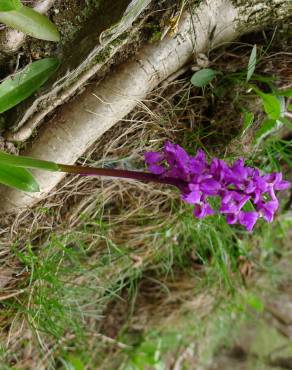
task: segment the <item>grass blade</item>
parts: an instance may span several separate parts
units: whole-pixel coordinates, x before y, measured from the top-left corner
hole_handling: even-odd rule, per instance
[[[57,58],[46,58],[39,61],[34,62],[18,73],[12,77],[9,77],[5,80],[4,80],[0,86],[0,113],[2,113],[13,107],[30,96],[42,85],[47,81],[52,74],[56,71],[59,66],[59,62]]]
[[[246,132],[252,125],[254,121],[254,113],[244,110],[243,123],[243,127],[242,134],[243,136]]]
[[[246,81],[248,82],[252,76],[255,70],[257,58],[257,50],[256,45],[254,45],[249,59],[247,71]]]

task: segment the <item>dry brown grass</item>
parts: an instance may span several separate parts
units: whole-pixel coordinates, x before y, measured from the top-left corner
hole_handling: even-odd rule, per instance
[[[3,263],[1,267],[1,299],[15,299],[29,308],[29,298],[34,292],[35,284],[29,286],[29,272],[22,265],[10,248],[14,247],[19,251],[26,250],[28,245],[41,250],[43,245],[49,242],[51,235],[65,236],[73,233],[91,254],[91,260],[96,261],[108,250],[108,241],[119,246],[126,245],[129,252],[128,259],[118,259],[106,268],[103,274],[103,280],[98,282],[105,289],[118,279],[126,276],[129,269],[141,270],[151,263],[161,245],[155,243],[160,231],[168,224],[175,222],[175,214],[171,206],[180,197],[173,190],[163,186],[156,186],[130,181],[106,180],[89,177],[68,176],[59,187],[40,204],[32,209],[13,215],[8,215],[1,220],[0,251]],[[173,139],[183,129],[178,127],[178,117],[172,110],[171,97],[161,97],[161,91],[156,91],[150,99],[138,108],[128,117],[103,136],[80,162],[98,166],[105,165],[127,168],[143,168],[143,151],[160,147],[166,139]],[[21,348],[26,338],[30,337],[31,345],[23,353],[21,361],[16,364],[22,368],[31,368],[25,364],[38,357],[36,348],[40,345],[46,355],[44,362],[59,348],[60,343],[56,346],[42,333],[32,334],[25,316],[12,310],[8,315],[1,316],[1,336],[11,354],[23,352]],[[186,81],[175,81],[167,88],[176,90],[186,86]],[[87,285],[86,277],[76,275],[75,283]],[[97,221],[107,224],[107,232],[98,231]],[[23,301],[22,297],[23,291],[27,292]],[[81,226],[86,223],[86,232]]]

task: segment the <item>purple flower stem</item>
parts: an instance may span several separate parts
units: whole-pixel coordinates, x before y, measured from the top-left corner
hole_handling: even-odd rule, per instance
[[[137,171],[133,171],[118,169],[92,168],[94,167],[81,166],[71,165],[58,164],[59,170],[62,172],[87,176],[102,176],[114,178],[121,178],[132,179],[145,182],[152,182],[170,185],[175,186],[180,189],[181,189],[188,184],[185,181],[178,179],[168,177],[164,177],[155,174]]]

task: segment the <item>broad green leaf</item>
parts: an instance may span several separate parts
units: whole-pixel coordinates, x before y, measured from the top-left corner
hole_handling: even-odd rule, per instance
[[[58,30],[54,24],[49,20],[49,18],[26,6],[22,6],[20,9],[8,12],[0,12],[0,22],[1,22],[8,26],[16,29],[27,34],[36,38],[51,41],[59,41],[60,37]]]
[[[13,167],[3,163],[0,163],[0,183],[7,185],[7,186],[15,188],[19,190],[30,192],[36,192],[40,191],[39,187],[36,181],[32,175],[29,171],[23,168]]]
[[[257,58],[257,50],[256,45],[254,45],[250,56],[248,64],[247,73],[246,81],[248,82],[252,76],[255,70]]]
[[[263,104],[265,112],[271,120],[278,120],[283,114],[285,110],[285,101],[283,96],[279,96],[275,93],[271,94],[265,93],[258,89],[256,86],[252,85],[252,89],[257,93],[257,95],[261,97]]]
[[[0,12],[7,11],[17,10],[21,8],[22,4],[21,4],[20,0],[0,0]]]
[[[36,168],[50,171],[59,171],[59,169],[58,165],[53,162],[45,161],[23,156],[18,156],[6,153],[7,152],[0,151],[0,164],[3,165],[7,164],[12,167]]]
[[[262,100],[265,112],[268,116],[270,119],[277,120],[281,115],[281,110],[282,112],[281,106],[281,102],[278,98],[277,96],[270,94],[262,93],[261,91],[260,96]]]
[[[255,136],[256,141],[258,142],[273,131],[276,128],[277,124],[277,120],[272,119],[268,119],[264,121],[258,130]]]
[[[57,58],[46,58],[41,60],[34,62],[29,65],[24,69],[18,73],[13,76],[6,79],[0,84],[0,113],[2,113],[13,107],[30,96],[42,85],[46,82],[49,78],[57,69],[59,65],[59,62]]]
[[[192,77],[191,80],[191,82],[194,86],[199,87],[203,87],[210,83],[215,76],[221,72],[214,70],[206,68],[196,72]]]

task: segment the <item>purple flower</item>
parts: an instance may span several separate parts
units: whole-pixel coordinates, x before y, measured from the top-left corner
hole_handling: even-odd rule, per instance
[[[147,163],[148,167],[148,168],[152,173],[160,175],[161,174],[165,172],[165,171],[164,167],[158,164],[159,163],[164,160],[164,157],[162,153],[156,152],[146,152],[144,155],[146,163]]]
[[[201,200],[202,192],[201,192],[198,184],[189,184],[189,187],[188,185],[190,192],[188,193],[182,194],[182,199],[186,202],[190,204],[196,204],[200,202]]]
[[[181,196],[184,201],[190,204],[194,205],[194,217],[201,218],[214,214],[215,212],[209,204],[208,197],[219,197],[221,201],[220,213],[226,216],[226,220],[230,224],[238,223],[244,226],[248,231],[252,231],[255,224],[258,218],[262,217],[268,222],[272,222],[279,205],[275,192],[287,189],[291,184],[287,181],[283,181],[281,173],[274,173],[262,175],[258,169],[246,166],[243,158],[238,159],[234,164],[230,166],[224,161],[214,157],[209,165],[205,153],[199,149],[195,156],[191,156],[181,147],[168,141],[160,152],[151,152],[145,153],[145,160],[148,166],[149,171],[157,175],[162,179],[168,178],[175,179],[183,184],[178,186],[182,194]],[[244,211],[244,206],[249,201],[253,206],[255,211]]]
[[[245,226],[248,231],[251,232],[259,216],[259,214],[258,213],[253,211],[249,212],[246,212],[240,211],[238,215],[238,220],[241,225]]]
[[[290,183],[287,181],[282,180],[282,173],[277,173],[275,172],[264,176],[264,178],[266,181],[268,186],[274,188],[274,190],[284,190],[290,187]]]
[[[207,216],[215,214],[214,213],[214,211],[208,203],[204,202],[200,203],[202,204],[196,204],[195,206],[194,213],[195,217],[199,218],[203,218]]]
[[[236,213],[240,213],[239,212],[245,204],[250,198],[250,196],[244,195],[237,192],[233,190],[226,192],[222,199],[221,205],[220,212],[224,214]]]
[[[276,199],[265,202],[262,202],[262,201],[258,203],[256,208],[261,215],[269,223],[273,221],[274,215],[277,210],[279,206],[279,203],[277,199]]]

